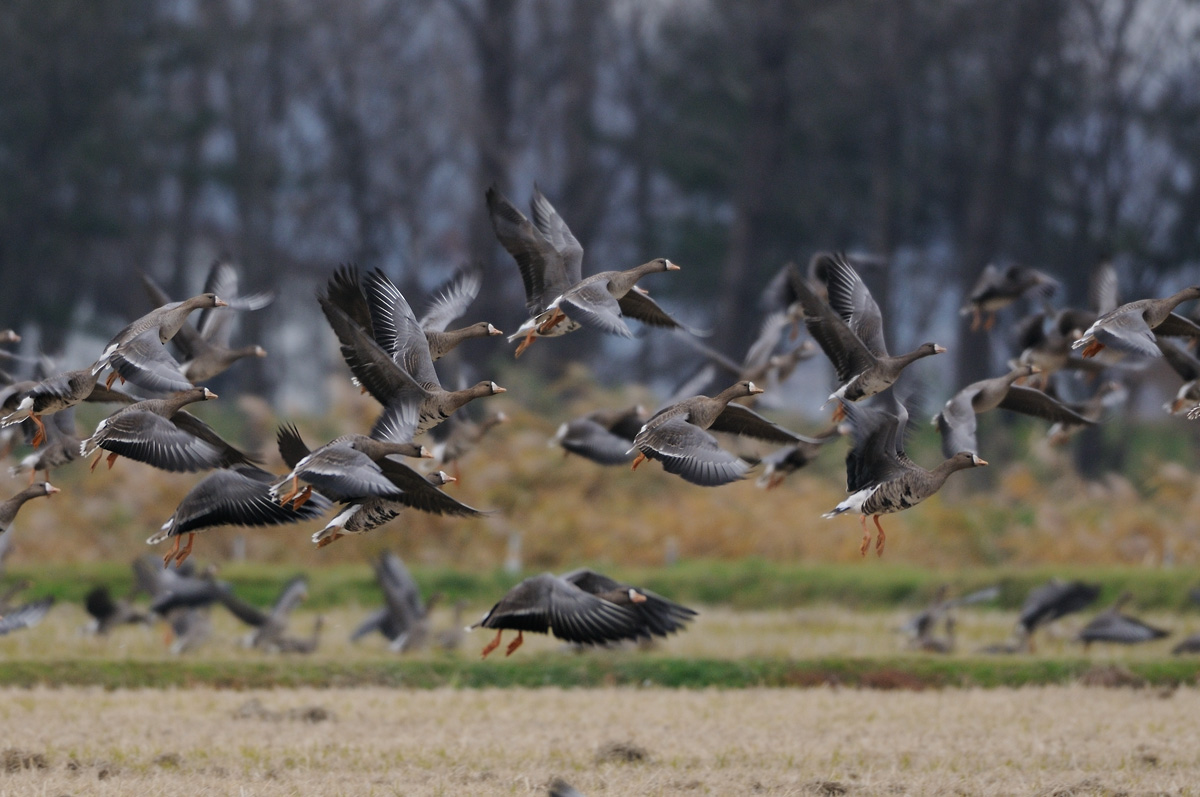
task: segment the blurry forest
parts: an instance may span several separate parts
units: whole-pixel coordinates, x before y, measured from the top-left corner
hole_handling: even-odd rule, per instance
[[[274,287],[282,297],[269,311],[245,315],[246,338],[265,344],[274,357],[241,370],[243,387],[271,395],[284,377],[282,362],[331,337],[315,319],[312,290],[339,261],[381,268],[408,289],[428,290],[462,263],[485,268],[485,291],[472,314],[512,331],[525,315],[517,271],[493,238],[482,195],[493,182],[523,206],[537,180],[587,249],[585,269],[625,268],[662,254],[684,265],[680,276],[652,287],[727,350],[742,345],[731,330],[754,328],[758,291],[784,262],[834,247],[876,255],[888,266],[870,275],[897,349],[934,337],[955,351],[956,384],[991,373],[1000,357],[956,315],[963,296],[984,264],[1020,262],[1061,277],[1066,299],[1082,303],[1089,271],[1103,257],[1118,264],[1126,298],[1161,293],[1200,276],[1200,4],[1188,0],[619,0],[444,0],[418,3],[375,0],[8,0],[0,8],[0,320],[57,354],[76,329],[103,338],[148,307],[133,276],[144,269],[180,298],[195,292],[212,256],[228,252],[241,264],[250,290]],[[644,347],[557,341],[557,351],[635,377],[662,372],[677,350],[668,338],[650,335]],[[558,368],[544,345],[530,354],[535,367]]]

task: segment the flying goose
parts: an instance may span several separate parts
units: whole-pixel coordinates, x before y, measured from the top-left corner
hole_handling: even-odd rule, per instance
[[[878,306],[859,276],[841,254],[826,254],[819,258],[828,276],[829,304],[820,299],[795,267],[790,272],[794,288],[804,311],[806,328],[834,365],[840,386],[829,398],[855,402],[885,390],[895,382],[904,368],[918,359],[945,352],[944,348],[934,343],[926,343],[909,353],[894,357],[888,354],[884,338],[882,317]],[[836,409],[834,420],[840,420],[842,413]]]
[[[1051,297],[1060,285],[1058,281],[1044,273],[1031,268],[1014,264],[1002,269],[993,264],[988,264],[980,275],[968,296],[967,302],[960,311],[960,315],[972,315],[971,332],[981,329],[991,330],[994,324],[996,312],[1027,295],[1035,294],[1044,299]]]
[[[617,465],[630,462],[633,456],[631,447],[637,434],[648,419],[645,409],[640,404],[630,408],[618,410],[600,409],[561,424],[548,445],[557,445],[564,449],[564,454],[575,454],[602,465]]]
[[[48,482],[39,482],[28,486],[8,499],[0,503],[0,536],[9,530],[17,514],[25,503],[32,498],[51,495],[60,492],[59,488],[53,486]]]
[[[523,632],[550,633],[565,641],[588,645],[665,636],[680,630],[695,616],[696,612],[646,590],[619,583],[594,571],[582,569],[559,576],[546,573],[526,579],[514,587],[473,626],[497,629],[496,637],[481,651],[484,658],[500,644],[505,629],[518,630],[518,637],[506,648],[506,655],[511,655],[523,643]]]
[[[1180,304],[1200,297],[1200,286],[1190,286],[1165,298],[1138,300],[1121,306],[1101,316],[1072,345],[1072,349],[1082,349],[1081,354],[1084,358],[1093,357],[1107,346],[1119,352],[1150,357],[1161,357],[1162,353],[1156,345],[1156,332],[1162,335],[1200,337],[1200,326],[1172,312]]]
[[[925,469],[911,460],[904,451],[904,428],[907,422],[907,413],[900,401],[893,401],[894,411],[875,406],[861,407],[843,398],[841,403],[851,426],[854,444],[846,459],[847,475],[847,490],[851,495],[822,517],[831,518],[849,512],[859,513],[863,534],[860,553],[865,556],[871,540],[866,524],[867,515],[871,515],[877,529],[876,551],[881,557],[885,542],[885,534],[879,522],[880,515],[898,512],[912,507],[936,493],[952,472],[989,464],[969,451],[958,452],[932,470]]]
[[[20,383],[20,388],[9,392],[5,400],[6,407],[16,402],[11,412],[0,420],[0,426],[7,427],[28,419],[38,428],[30,443],[36,449],[46,438],[47,432],[41,416],[57,413],[70,408],[84,401],[99,403],[117,403],[130,404],[136,401],[132,396],[97,384],[97,376],[91,367],[54,374],[36,382]]]
[[[703,486],[718,486],[743,478],[752,465],[722,448],[710,431],[726,432],[782,444],[792,444],[803,441],[817,442],[789,431],[745,407],[731,402],[736,398],[763,392],[751,382],[741,380],[714,397],[698,396],[682,400],[663,409],[647,420],[635,438],[633,448],[640,452],[631,466],[634,470],[646,459],[661,460],[665,471],[679,475],[687,481]]]

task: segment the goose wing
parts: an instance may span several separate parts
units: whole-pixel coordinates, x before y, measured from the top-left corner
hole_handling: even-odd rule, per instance
[[[976,391],[968,388],[958,393],[945,404],[942,410],[934,419],[942,439],[942,453],[945,458],[950,458],[962,450],[977,454],[976,432],[977,428],[977,417],[972,406],[972,400]]]
[[[157,414],[144,410],[132,409],[112,415],[92,439],[101,449],[171,472],[193,472],[218,467],[226,457],[226,451],[201,438],[190,433],[173,422]]]
[[[283,506],[273,500],[270,491],[272,475],[252,466],[241,466],[237,468],[218,470],[206,477],[188,492],[169,519],[163,525],[163,531],[175,536],[197,530],[222,526],[243,526],[256,527],[288,524],[318,517],[330,506],[330,502],[318,493],[314,493],[305,504],[296,509]],[[161,534],[151,538],[154,543],[166,536]]]
[[[729,403],[709,427],[710,431],[726,432],[776,443],[791,444],[802,442],[818,444],[822,441],[794,433],[760,415],[752,410],[740,404]]]
[[[826,354],[834,367],[840,382],[844,384],[877,362],[877,358],[837,312],[812,291],[803,275],[794,267],[791,271],[793,286],[805,314],[805,324],[810,334]]]
[[[374,327],[374,338],[399,366],[417,382],[425,386],[440,387],[440,382],[434,368],[427,338],[408,302],[393,282],[378,269],[366,275],[365,281],[367,298]]]
[[[548,280],[548,285],[552,285],[561,278],[564,289],[576,284],[582,280],[582,267],[583,249],[558,212],[535,184],[531,207],[534,225],[559,255],[562,266],[562,275],[553,274],[554,279]]]
[[[445,331],[453,320],[461,316],[478,295],[482,285],[482,278],[477,270],[465,270],[457,273],[452,279],[437,290],[426,311],[419,321],[420,327],[426,331]]]
[[[888,356],[884,335],[882,316],[879,307],[859,275],[842,254],[830,256],[827,271],[829,302],[832,307],[850,327],[855,334],[877,358]]]
[[[1041,418],[1059,423],[1094,425],[1094,421],[1087,419],[1043,391],[1019,385],[1013,385],[998,406],[1004,409]]]
[[[526,306],[531,316],[536,316],[545,310],[551,301],[577,282],[580,278],[570,279],[563,254],[493,185],[486,194],[490,217],[495,234],[502,245],[515,260],[522,277],[527,299]]]
[[[182,374],[182,367],[160,341],[157,327],[152,327],[117,347],[107,363],[124,379],[148,391],[156,393],[168,393],[191,389],[192,385]]]
[[[1131,354],[1152,357],[1162,357],[1161,353],[1155,344],[1156,337],[1138,309],[1112,312],[1095,323],[1090,331],[1092,336],[1101,343],[1115,350]]]
[[[578,418],[560,426],[557,442],[566,451],[579,455],[603,465],[616,465],[629,462],[632,458],[631,449],[632,437],[621,437],[590,418]]]
[[[460,502],[431,483],[423,475],[392,457],[386,457],[380,464],[383,474],[398,488],[402,491],[402,495],[394,497],[393,500],[423,512],[441,515],[466,516],[482,515],[480,511]]]
[[[635,439],[634,445],[648,457],[660,460],[665,470],[700,486],[717,486],[742,479],[753,466],[720,447],[715,437],[691,423],[682,415],[675,415],[659,423],[644,428]]]

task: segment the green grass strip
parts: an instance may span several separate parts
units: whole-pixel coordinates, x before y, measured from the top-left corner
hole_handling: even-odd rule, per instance
[[[475,688],[553,687],[576,688],[619,686],[689,688],[811,687],[825,685],[881,689],[919,690],[928,688],[979,687],[986,688],[1065,684],[1078,681],[1114,686],[1195,684],[1200,665],[1196,660],[1129,662],[1113,667],[1082,659],[937,659],[912,657],[794,660],[761,658],[731,660],[630,657],[535,657],[516,661],[404,661],[373,663],[331,664],[285,659],[257,662],[162,662],[69,660],[0,662],[0,685],[22,687],[45,686],[97,686],[105,688],[182,688],[202,686],[228,689],[383,686],[420,689],[442,687]]]

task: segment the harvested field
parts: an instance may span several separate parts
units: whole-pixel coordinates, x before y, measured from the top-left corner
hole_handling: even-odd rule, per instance
[[[824,688],[800,690],[462,690],[310,689],[253,691],[44,689],[0,691],[0,722],[6,745],[0,793],[329,795],[333,794],[476,795],[539,794],[553,777],[562,777],[588,795],[748,794],[849,795],[1198,793],[1200,691],[1188,688],[1165,692],[1074,687],[885,693]]]

